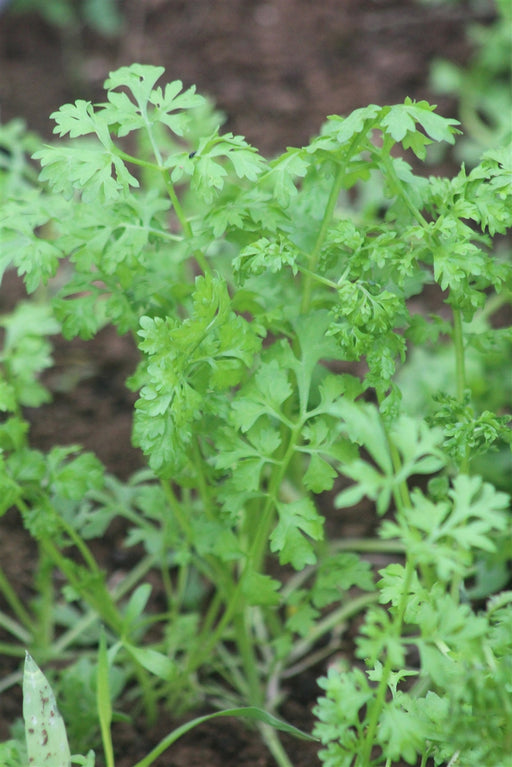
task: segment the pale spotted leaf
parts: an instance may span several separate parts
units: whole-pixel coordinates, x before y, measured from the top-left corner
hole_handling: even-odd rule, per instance
[[[26,653],[23,682],[23,710],[29,767],[70,767],[71,763],[70,752],[64,722],[57,708],[55,697],[48,681],[30,655]]]

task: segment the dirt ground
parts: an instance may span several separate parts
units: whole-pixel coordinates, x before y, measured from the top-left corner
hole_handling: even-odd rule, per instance
[[[456,104],[433,95],[429,87],[429,67],[434,58],[443,57],[463,64],[472,52],[465,36],[465,24],[472,19],[485,22],[492,18],[492,3],[457,2],[438,5],[404,0],[126,0],[122,5],[125,22],[121,35],[108,40],[85,28],[72,37],[45,23],[36,15],[13,15],[5,11],[0,17],[0,120],[23,117],[30,128],[49,138],[52,130],[48,115],[62,104],[80,98],[102,100],[102,83],[111,70],[134,61],[164,65],[168,80],[179,79],[212,97],[227,116],[226,128],[242,134],[268,156],[283,151],[286,146],[306,143],[330,113],[344,114],[370,103],[396,103],[406,96],[438,102],[441,113],[456,117]],[[130,341],[107,329],[91,342],[56,340],[55,367],[47,376],[54,395],[52,403],[29,414],[33,445],[42,449],[75,441],[96,452],[111,472],[124,479],[141,465],[140,455],[130,445],[132,394],[123,386],[136,358]],[[154,764],[159,767],[270,767],[274,764],[257,735],[233,720],[217,721],[187,735]],[[5,516],[0,526],[0,560],[6,573],[16,580],[22,594],[30,588],[32,548],[12,515]],[[117,767],[128,767],[144,756],[171,728],[165,716],[149,733],[143,724],[115,728]],[[281,714],[292,723],[309,730],[312,723],[311,711],[318,693],[315,680],[325,669],[318,667],[293,687]],[[0,738],[8,736],[8,726],[20,713],[20,695],[12,688],[0,695]],[[284,738],[295,767],[310,767],[319,763],[314,745]],[[8,274],[0,289],[0,312],[8,310],[22,293],[18,281]],[[0,679],[15,669],[17,662],[0,656]],[[104,547],[105,568],[117,542],[106,540]],[[78,385],[73,389],[62,385],[63,375],[74,377]],[[336,520],[328,520],[328,530],[339,535]]]

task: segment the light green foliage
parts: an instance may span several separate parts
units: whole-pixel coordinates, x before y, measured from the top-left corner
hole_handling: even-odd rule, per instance
[[[30,188],[30,183],[36,181],[37,171],[30,163],[29,157],[39,146],[39,138],[34,134],[28,133],[24,122],[19,119],[15,119],[6,124],[0,124],[0,201],[4,204],[10,196],[18,195]]]
[[[347,621],[365,609],[355,641],[360,668],[328,671],[317,710],[321,757],[328,767],[446,763],[459,751],[459,764],[504,760],[511,737],[501,712],[511,709],[505,632],[511,605],[501,596],[512,551],[508,495],[500,490],[507,479],[477,473],[494,447],[510,458],[510,419],[504,370],[510,355],[511,330],[496,324],[512,293],[512,263],[494,243],[512,226],[512,180],[508,147],[492,149],[468,174],[464,168],[452,179],[428,178],[405,159],[425,160],[430,144],[453,144],[459,130],[425,101],[359,109],[347,117],[330,116],[318,137],[268,162],[240,136],[220,132],[216,115],[201,96],[178,81],[159,86],[163,68],[136,64],[110,73],[104,103],[69,103],[53,114],[59,141],[36,151],[42,168],[38,183],[18,175],[0,218],[3,269],[15,267],[31,293],[48,283],[52,304],[27,302],[1,321],[5,331],[0,394],[6,417],[0,427],[2,512],[15,505],[39,548],[39,597],[30,613],[3,584],[14,618],[0,617],[15,641],[35,642],[50,658],[55,641],[62,648],[96,646],[99,621],[105,626],[99,657],[99,684],[94,688],[91,666],[80,662],[68,674],[83,673],[82,722],[93,722],[95,692],[108,767],[113,766],[111,685],[116,695],[128,678],[150,723],[163,700],[175,715],[207,697],[255,718],[279,766],[291,767],[267,714],[278,705],[284,680],[336,649]],[[46,454],[31,448],[21,406],[43,404],[48,395],[37,378],[51,362],[47,337],[62,328],[63,337],[92,338],[107,323],[132,336],[141,357],[127,384],[137,393],[132,437],[148,466],[125,483],[107,475],[96,458],[75,446],[55,447]],[[125,546],[142,546],[136,566],[114,583],[100,570],[88,543],[121,519]],[[334,497],[335,512],[363,503],[375,511],[375,539],[331,541],[326,507]],[[388,552],[376,576],[371,559],[356,551]],[[475,721],[487,707],[493,743]],[[425,286],[441,295],[427,315]],[[480,609],[471,599],[494,597],[505,601]],[[55,566],[64,574],[64,588],[51,579]],[[63,700],[73,718],[68,686],[62,685]],[[113,682],[114,658],[121,671],[118,689]],[[465,726],[465,711],[476,712]]]
[[[38,375],[52,365],[51,346],[47,337],[59,332],[60,327],[46,304],[20,303],[12,314],[0,318],[0,325],[5,332],[0,361],[1,368],[0,389],[1,393],[0,408],[3,412],[17,413],[18,405],[35,407],[49,400],[49,393],[38,380]]]
[[[16,740],[11,739],[0,744],[0,763],[5,767],[23,767],[26,763],[26,751],[23,747],[23,745]]]

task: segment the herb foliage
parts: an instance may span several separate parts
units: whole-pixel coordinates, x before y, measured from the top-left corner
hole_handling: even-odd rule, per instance
[[[240,136],[220,132],[215,115],[201,95],[177,82],[158,86],[163,68],[135,64],[112,73],[106,82],[106,102],[66,104],[52,116],[62,141],[35,152],[42,169],[37,184],[27,171],[2,181],[1,264],[14,267],[36,298],[3,319],[0,444],[2,513],[15,505],[39,548],[39,599],[27,611],[1,572],[1,586],[13,616],[1,615],[14,643],[49,658],[95,642],[100,620],[106,628],[110,651],[100,650],[100,661],[135,681],[149,722],[163,698],[175,713],[206,698],[231,709],[247,706],[274,712],[282,700],[287,678],[335,651],[339,626],[364,611],[356,648],[365,668],[333,665],[322,680],[315,735],[322,741],[321,760],[329,767],[411,764],[505,765],[510,749],[510,598],[504,589],[511,546],[509,496],[499,482],[485,475],[485,457],[494,449],[510,465],[510,421],[505,380],[494,391],[490,407],[475,371],[502,365],[512,340],[510,326],[496,327],[495,316],[511,304],[512,271],[509,253],[493,245],[512,225],[512,170],[508,148],[490,150],[469,173],[463,168],[452,180],[417,175],[405,157],[412,154],[421,164],[431,143],[454,143],[459,128],[425,101],[358,109],[346,118],[332,116],[309,144],[268,162]],[[97,458],[75,446],[55,447],[46,455],[31,448],[22,407],[41,405],[49,396],[38,375],[51,364],[51,334],[89,339],[108,323],[134,338],[141,360],[127,384],[137,393],[132,440],[146,456],[147,468],[124,484],[106,473]],[[137,568],[113,588],[95,560],[87,540],[101,536],[115,517],[126,520],[126,545],[142,544],[145,552]],[[377,538],[367,541],[326,539],[326,493],[333,491],[340,510],[369,499],[376,511]],[[147,609],[152,590],[145,576],[153,569],[160,571],[166,606],[158,616]],[[260,717],[259,727],[279,766],[291,764],[273,728]],[[397,554],[376,577],[365,549]],[[429,291],[438,297],[429,317],[417,309]],[[437,379],[428,368],[440,348],[444,362]],[[67,585],[56,595],[51,575],[56,566]],[[111,720],[103,691],[103,741]],[[46,284],[52,303],[36,297]]]

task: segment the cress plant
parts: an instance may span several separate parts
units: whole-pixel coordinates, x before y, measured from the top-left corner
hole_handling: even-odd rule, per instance
[[[275,712],[286,695],[287,680],[340,650],[343,631],[353,617],[364,614],[356,641],[357,666],[331,663],[316,710],[321,759],[329,767],[411,764],[505,765],[511,742],[510,637],[511,604],[506,588],[511,550],[509,497],[504,491],[510,468],[509,388],[501,375],[512,345],[512,332],[502,315],[511,307],[512,271],[508,251],[494,243],[511,225],[512,170],[509,146],[487,152],[473,170],[448,179],[415,175],[405,153],[424,161],[429,143],[454,143],[457,125],[423,101],[358,109],[346,118],[333,116],[305,148],[291,148],[270,163],[241,137],[221,132],[205,99],[179,82],[157,87],[163,68],[133,64],[110,74],[105,103],[74,102],[53,113],[57,135],[70,139],[39,149],[34,156],[43,167],[36,185],[25,172],[3,202],[0,220],[1,263],[14,266],[35,298],[3,318],[1,461],[2,512],[14,506],[37,545],[37,600],[25,606],[0,570],[0,587],[11,611],[0,614],[11,652],[74,661],[97,644],[100,622],[105,626],[109,666],[136,690],[149,722],[163,699],[174,713],[206,701],[225,709],[258,709],[260,731],[280,767],[292,764],[262,711]],[[127,384],[137,393],[132,441],[145,455],[147,466],[124,484],[106,473],[97,458],[75,446],[55,447],[47,454],[31,449],[23,407],[42,405],[49,395],[38,375],[51,364],[50,335],[91,338],[107,323],[132,336],[141,358]],[[125,520],[125,546],[143,545],[138,567],[113,584],[94,559],[94,542],[115,518]],[[330,491],[341,510],[369,498],[375,510],[375,538],[332,541],[324,533]],[[158,613],[152,603],[148,572],[158,571],[165,602]],[[103,742],[108,744],[110,690],[99,707]],[[371,551],[389,560],[375,575]],[[488,475],[493,449],[504,468]],[[65,577],[65,587],[56,588],[54,567]],[[439,371],[428,361],[443,358]]]

